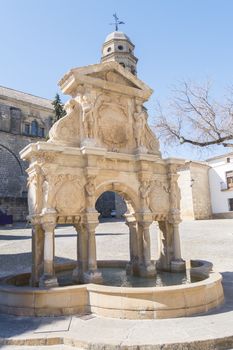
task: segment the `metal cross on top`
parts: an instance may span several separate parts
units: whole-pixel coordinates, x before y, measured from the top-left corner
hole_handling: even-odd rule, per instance
[[[113,15],[115,22],[116,23],[110,23],[110,25],[115,25],[115,31],[119,31],[118,30],[119,25],[124,24],[126,23],[124,22],[119,20],[119,19],[116,13],[114,14]]]

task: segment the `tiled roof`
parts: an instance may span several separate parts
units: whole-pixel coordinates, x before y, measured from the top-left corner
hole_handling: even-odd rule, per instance
[[[53,107],[51,103],[52,101],[48,99],[36,96],[23,92],[9,88],[1,86],[0,87],[0,98],[2,97],[6,97],[14,99],[18,101],[22,101],[30,103],[43,107],[51,109],[53,109]]]

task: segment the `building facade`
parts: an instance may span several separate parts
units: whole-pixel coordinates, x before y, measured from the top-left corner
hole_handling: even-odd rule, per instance
[[[209,177],[211,198],[212,210],[214,218],[233,218],[233,153],[229,153],[221,156],[211,158],[207,160],[210,167],[209,173]]]
[[[13,220],[18,221],[25,220],[27,215],[27,178],[25,170],[28,166],[19,157],[19,152],[28,144],[45,138],[52,124],[53,116],[53,107],[50,100],[1,86],[0,87],[0,210],[5,213],[13,215]]]
[[[181,194],[181,215],[182,219],[187,220],[199,220],[210,219],[212,216],[211,199],[210,195],[209,172],[210,166],[205,162],[186,161],[185,166],[179,171],[179,175],[178,183],[180,188]]]

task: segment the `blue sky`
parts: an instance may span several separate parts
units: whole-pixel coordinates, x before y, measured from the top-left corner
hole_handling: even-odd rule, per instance
[[[213,81],[215,95],[221,98],[224,94],[224,87],[228,86],[233,83],[233,47],[232,43],[233,33],[233,1],[229,0],[146,0],[142,1],[130,0],[32,0],[0,0],[0,26],[1,40],[0,53],[0,85],[9,87],[51,99],[58,90],[57,81],[71,68],[100,62],[101,47],[105,37],[114,29],[109,24],[112,20],[112,15],[115,11],[121,19],[127,23],[120,28],[129,36],[136,46],[135,53],[139,59],[138,68],[138,77],[146,82],[155,91],[148,106],[151,122],[153,118],[153,111],[156,99],[164,103],[168,100],[171,86],[183,79],[189,79],[199,82],[209,78]],[[180,146],[169,150],[168,155],[189,157],[193,158],[209,156],[213,154],[204,152],[201,156],[189,147]],[[223,150],[217,148],[214,154]]]

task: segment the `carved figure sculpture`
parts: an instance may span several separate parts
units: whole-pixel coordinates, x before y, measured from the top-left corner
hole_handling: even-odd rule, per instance
[[[134,128],[134,134],[137,147],[143,146],[144,144],[145,132],[146,122],[148,117],[146,111],[141,104],[137,104],[136,107],[136,111],[134,114],[134,121],[135,119]]]
[[[83,109],[83,113],[84,131],[85,137],[90,138],[94,138],[95,134],[94,129],[95,131],[95,121],[93,113],[93,102],[92,104],[90,100],[85,94],[83,97],[82,107]]]
[[[95,190],[95,176],[88,176],[88,178],[87,182],[85,186],[85,188],[87,195],[87,207],[90,208],[94,208],[95,206],[95,196],[94,198]]]
[[[151,184],[147,181],[142,181],[141,185],[139,189],[141,196],[142,200],[143,198],[144,205],[145,207],[145,203],[148,207],[149,205],[149,198],[150,188],[151,190],[150,185]]]
[[[169,193],[170,191],[170,208],[173,209],[179,209],[180,211],[180,202],[181,198],[180,189],[177,183],[177,181],[176,177],[171,177],[170,182]]]
[[[65,143],[73,146],[77,146],[79,143],[80,134],[79,127],[80,108],[80,104],[74,99],[72,99],[66,103],[64,107],[67,113],[64,117],[60,119],[54,124],[50,130],[49,135],[49,142],[61,143]]]

